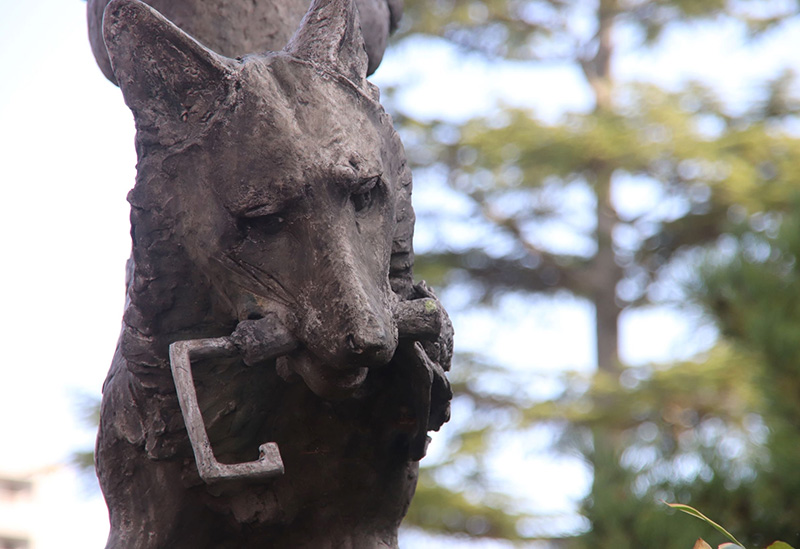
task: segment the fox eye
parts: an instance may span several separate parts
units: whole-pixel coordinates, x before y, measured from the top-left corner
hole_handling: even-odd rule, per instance
[[[244,228],[249,236],[254,233],[260,235],[274,235],[280,232],[285,227],[285,218],[279,214],[272,214],[253,217],[248,217],[243,219]]]
[[[373,189],[369,189],[369,190],[355,194],[351,195],[351,200],[353,203],[356,212],[360,212],[369,208],[373,201]]]
[[[368,180],[362,185],[358,192],[351,193],[351,200],[354,206],[355,212],[363,212],[369,209],[374,202],[378,187],[379,177],[373,177]]]

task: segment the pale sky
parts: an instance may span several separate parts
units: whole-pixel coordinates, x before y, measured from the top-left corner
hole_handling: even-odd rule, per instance
[[[75,449],[92,447],[94,436],[78,419],[82,395],[98,395],[118,336],[124,297],[124,267],[130,247],[126,194],[135,180],[135,159],[132,118],[117,88],[106,81],[95,64],[86,36],[85,3],[78,0],[0,1],[0,65],[5,73],[0,78],[0,244],[4,260],[0,275],[0,441],[0,473],[31,471],[66,459]],[[565,68],[506,67],[496,72],[488,65],[464,59],[434,44],[389,53],[375,80],[378,84],[400,80],[418,83],[401,99],[424,115],[457,118],[488,108],[499,94],[511,103],[536,107],[545,120],[554,120],[565,110],[586,108],[589,98],[577,75]],[[740,51],[736,29],[729,26],[708,34],[706,27],[699,26],[668,34],[668,55],[630,55],[615,67],[620,76],[646,78],[670,87],[691,76],[709,80],[736,103],[753,97],[753,84],[788,63],[800,68],[800,28],[787,29],[754,53]],[[506,361],[518,368],[567,368],[588,371],[593,364],[591,310],[579,303],[565,303],[552,310],[546,303],[511,305],[499,324],[479,313],[456,318],[462,349],[496,345]],[[622,354],[632,364],[687,355],[709,344],[709,331],[699,335],[671,311],[651,310],[623,321]],[[99,497],[87,493],[78,481],[63,490],[59,518],[42,517],[42,528],[59,528],[60,541],[36,549],[102,546],[105,535],[105,509]],[[525,468],[530,475],[521,485],[539,487],[533,505],[563,507],[580,495],[587,478],[570,474],[553,482],[558,469],[534,456]],[[435,189],[425,189],[418,180],[414,200],[435,199]]]

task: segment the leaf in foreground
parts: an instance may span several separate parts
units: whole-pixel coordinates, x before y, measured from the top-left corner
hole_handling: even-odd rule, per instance
[[[700,519],[712,526],[740,547],[744,548],[744,545],[736,539],[736,538],[720,525],[707,517],[699,511],[690,506],[684,504],[663,502],[668,506]]]

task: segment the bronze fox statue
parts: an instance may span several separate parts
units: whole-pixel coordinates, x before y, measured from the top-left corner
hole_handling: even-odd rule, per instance
[[[112,0],[105,9],[104,36],[114,73],[136,122],[137,180],[130,194],[132,253],[128,266],[126,307],[120,339],[104,389],[96,456],[98,474],[111,516],[108,548],[397,547],[397,530],[412,497],[429,430],[437,430],[449,417],[450,386],[445,376],[452,353],[452,328],[443,309],[427,286],[413,283],[411,177],[400,140],[378,101],[378,90],[366,80],[367,59],[352,0],[315,0],[293,38],[282,51],[230,59],[211,52],[139,0]],[[211,483],[199,469],[198,448],[190,442],[171,370],[170,345],[205,338],[225,338],[233,352],[226,356],[198,354],[188,365],[211,452],[222,465],[254,461],[263,442],[276,443],[283,473],[271,478],[234,478]]]
[[[280,49],[288,42],[302,18],[309,8],[310,0],[144,0],[148,5],[152,6],[177,26],[217,53],[230,57],[235,57],[246,53]],[[381,62],[390,34],[395,31],[402,16],[403,0],[355,0],[368,57],[368,71],[371,75]],[[111,0],[87,0],[87,22],[90,45],[98,66],[108,79],[116,83],[104,42],[102,23],[105,7]]]

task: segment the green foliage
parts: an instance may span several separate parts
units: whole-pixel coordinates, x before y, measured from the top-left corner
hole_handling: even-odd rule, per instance
[[[700,362],[690,361],[670,366],[628,368],[618,377],[599,373],[593,376],[588,389],[538,406],[552,407],[541,411],[541,418],[563,416],[569,422],[560,444],[561,451],[578,452],[592,462],[595,477],[591,493],[584,503],[582,513],[592,521],[593,529],[570,541],[569,547],[586,548],[601,546],[683,548],[703,533],[699,525],[689,523],[675,524],[674,518],[664,515],[661,500],[702,501],[705,507],[716,508],[747,499],[748,489],[756,469],[764,463],[757,412],[762,406],[761,395],[752,382],[755,374],[753,357],[721,344]]]
[[[406,0],[402,35],[420,33],[444,37],[462,47],[494,56],[521,60],[552,59],[574,59],[580,57],[586,40],[575,21],[595,11],[597,18],[613,19],[637,30],[643,43],[652,44],[659,38],[663,30],[671,25],[724,17],[732,18],[745,24],[754,37],[766,32],[796,12],[798,6],[793,2],[772,2],[760,0],[746,0],[742,2],[730,2],[726,0],[633,0],[629,1],[603,0],[592,2],[585,0],[548,0],[517,2],[505,0]]]
[[[670,92],[648,83],[615,81],[612,65],[619,53],[614,37],[623,26],[635,47],[654,46],[667,27],[702,22],[739,22],[755,37],[798,13],[797,2],[702,0],[515,1],[511,0],[407,0],[401,40],[430,34],[495,61],[556,62],[570,65],[583,75],[595,101],[591,112],[566,113],[556,122],[544,123],[535,113],[504,105],[468,120],[417,120],[411,112],[395,112],[417,178],[439,181],[467,205],[456,215],[443,213],[435,222],[480,229],[485,237],[449,241],[445,234],[416,261],[417,273],[445,291],[455,288],[498,315],[504,298],[549,294],[587,301],[596,310],[598,371],[590,376],[565,375],[559,382],[563,390],[545,400],[525,390],[526,382],[487,356],[457,356],[453,371],[458,404],[471,418],[447,427],[449,458],[426,470],[408,522],[433,531],[470,534],[463,521],[444,521],[451,507],[459,517],[481,516],[490,522],[483,535],[520,540],[521,502],[505,501],[492,488],[487,456],[494,442],[544,424],[557,435],[553,450],[584,461],[595,478],[580,511],[591,527],[562,541],[567,547],[687,547],[702,534],[699,525],[687,525],[676,535],[673,517],[665,516],[658,501],[667,499],[714,510],[752,546],[764,546],[763,532],[794,542],[788,525],[800,512],[792,501],[800,489],[799,466],[788,451],[800,442],[790,426],[800,421],[795,405],[800,375],[793,337],[800,332],[792,311],[800,311],[792,290],[795,265],[789,256],[778,254],[769,272],[760,272],[775,246],[762,241],[790,218],[792,196],[800,187],[800,139],[787,130],[800,107],[792,92],[793,74],[786,72],[760,85],[762,100],[734,112],[710,88],[695,82]],[[617,322],[622,311],[686,298],[674,282],[675,271],[691,272],[701,250],[727,250],[735,240],[735,253],[762,260],[734,274],[706,268],[694,301],[720,321],[723,340],[703,357],[673,365],[628,368],[617,359]],[[647,187],[656,198],[654,206],[633,212],[619,207],[614,195],[627,184]],[[568,247],[550,240],[554,228],[571,236]],[[743,220],[762,230],[744,229]]]
[[[470,120],[457,128],[450,122],[414,123],[428,138],[409,147],[413,159],[428,159],[421,167],[445,167],[452,188],[473,201],[478,218],[511,242],[515,251],[498,258],[480,244],[468,249],[436,251],[420,259],[421,271],[435,283],[447,281],[447,273],[465,275],[488,295],[511,291],[540,292],[566,288],[578,296],[591,297],[596,290],[597,271],[591,261],[596,255],[595,226],[587,225],[574,231],[586,252],[559,253],[535,235],[548,223],[566,223],[580,213],[564,202],[567,190],[590,191],[600,183],[597,178],[598,167],[613,172],[615,179],[636,178],[644,184],[660,185],[662,195],[686,213],[676,218],[673,212],[645,212],[631,219],[617,214],[614,229],[629,236],[617,245],[617,260],[624,265],[619,279],[629,290],[618,298],[633,305],[649,302],[648,292],[668,262],[689,246],[709,244],[729,228],[728,209],[737,204],[751,211],[783,208],[791,189],[800,186],[800,165],[792,159],[800,157],[800,141],[767,129],[767,122],[749,123],[755,112],[733,119],[697,106],[710,92],[695,85],[681,93],[668,93],[648,85],[631,85],[620,90],[628,100],[620,112],[570,115],[562,125],[543,125],[531,113],[507,108],[504,126],[498,127],[495,116]],[[717,116],[722,124],[714,140],[698,129],[699,117]],[[451,141],[454,131],[460,136],[456,142],[437,142],[436,135],[448,135]]]
[[[716,529],[738,546],[744,548],[743,544],[740,542],[731,534],[720,525],[713,521],[697,510],[690,506],[681,504],[669,503],[665,503],[670,507],[678,510],[700,519]]]
[[[456,535],[464,535],[476,538],[501,538],[516,541],[528,539],[519,532],[518,523],[526,517],[502,506],[502,502],[497,502],[493,505],[487,505],[485,501],[475,501],[467,497],[463,489],[451,489],[435,481],[433,469],[423,469],[419,485],[405,522],[432,533]]]
[[[755,214],[744,220],[728,238],[727,253],[709,253],[695,286],[695,296],[714,316],[723,335],[754,354],[758,367],[754,384],[763,395],[762,417],[769,428],[763,447],[768,456],[768,461],[751,483],[749,497],[751,503],[739,517],[732,517],[725,522],[739,531],[763,544],[762,534],[768,534],[798,544],[800,540],[796,525],[800,510],[795,496],[800,488],[797,472],[800,467],[800,458],[797,454],[798,438],[796,426],[800,420],[800,403],[797,398],[800,390],[800,341],[797,336],[800,325],[800,285],[797,258],[800,253],[800,221],[796,199],[788,203],[787,212],[778,217],[767,228],[758,222],[765,214]]]
[[[733,543],[724,543],[719,545],[719,549],[745,549],[745,546],[723,527],[709,518],[699,511],[691,506],[680,504],[673,504],[664,502],[671,508],[676,509],[701,520],[714,528],[723,534],[726,538],[730,539]],[[776,541],[769,545],[767,549],[794,549],[788,544],[781,541]],[[699,539],[695,544],[695,549],[711,548],[703,539]]]

